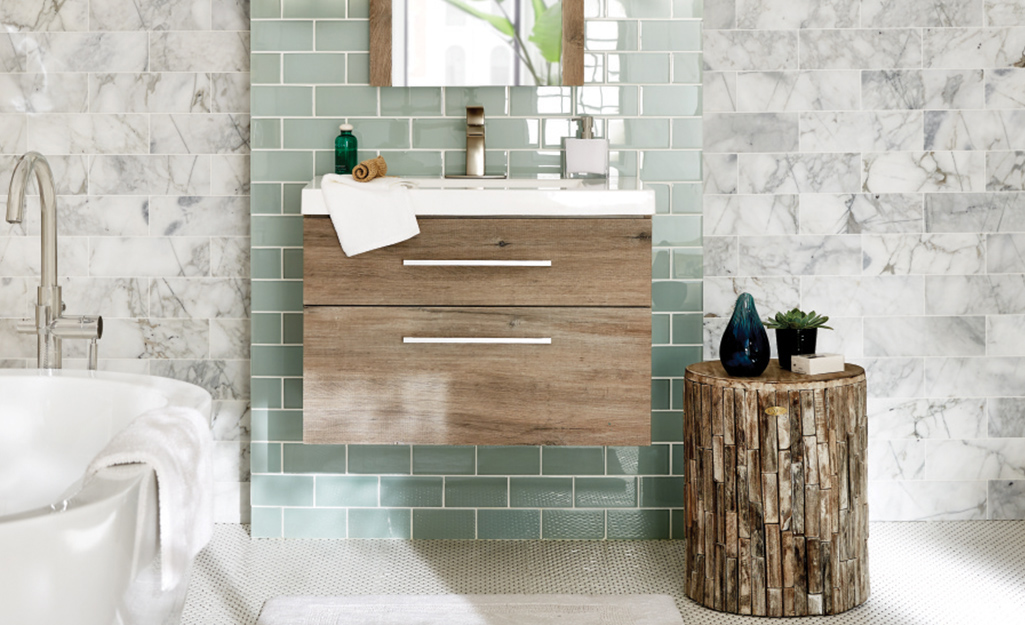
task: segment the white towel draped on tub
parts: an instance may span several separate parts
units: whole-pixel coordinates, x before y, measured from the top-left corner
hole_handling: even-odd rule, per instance
[[[145,463],[151,466],[156,474],[161,565],[161,590],[172,590],[181,582],[192,560],[211,538],[213,529],[213,469],[212,464],[213,442],[209,423],[197,410],[180,407],[161,407],[142,414],[115,436],[90,464],[86,472],[87,477],[106,467],[125,464]],[[145,518],[141,522],[153,522]]]
[[[327,174],[322,178],[321,189],[331,219],[345,255],[351,256],[404,241],[420,233],[411,203],[408,189],[396,178],[379,178],[366,182],[355,182],[350,175]]]

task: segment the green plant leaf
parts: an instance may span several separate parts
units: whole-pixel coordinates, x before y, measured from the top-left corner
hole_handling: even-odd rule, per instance
[[[529,40],[535,44],[545,60],[550,63],[559,63],[561,58],[562,36],[562,4],[560,0],[538,14],[539,6],[543,8],[543,3],[539,0],[532,0],[535,13],[535,20]]]
[[[488,22],[495,28],[504,35],[511,37],[515,36],[515,31],[514,26],[511,21],[504,17],[485,12],[470,6],[461,0],[444,0],[449,4],[473,16]]]

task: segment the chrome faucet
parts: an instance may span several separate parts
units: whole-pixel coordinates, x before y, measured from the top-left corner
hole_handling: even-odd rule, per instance
[[[506,174],[490,175],[485,174],[485,135],[484,112],[483,106],[466,106],[466,175],[454,174],[446,175],[447,178],[505,178]]]
[[[56,195],[53,173],[45,157],[37,152],[28,152],[19,159],[14,170],[8,193],[6,219],[10,223],[20,223],[23,218],[26,188],[33,173],[37,178],[41,207],[41,273],[34,319],[26,319],[16,324],[19,332],[37,335],[37,366],[41,369],[62,368],[62,339],[84,339],[90,341],[88,355],[89,369],[96,369],[98,358],[97,341],[102,335],[102,317],[65,316],[60,287],[57,283],[57,258]]]

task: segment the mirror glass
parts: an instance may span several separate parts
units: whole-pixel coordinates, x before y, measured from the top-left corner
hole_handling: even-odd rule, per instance
[[[563,71],[564,55],[563,0],[383,0],[390,14],[390,28],[381,21],[381,39],[390,38],[390,67],[382,69],[386,75],[380,84],[409,87],[432,86],[542,86],[567,84]],[[373,45],[375,26],[372,22],[371,29]],[[577,2],[569,0],[572,12]]]

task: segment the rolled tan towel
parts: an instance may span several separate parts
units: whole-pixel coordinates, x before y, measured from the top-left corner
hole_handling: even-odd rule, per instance
[[[387,164],[382,156],[378,156],[374,158],[365,160],[360,163],[354,168],[352,173],[353,179],[359,182],[368,182],[378,177],[384,177],[387,173]]]

